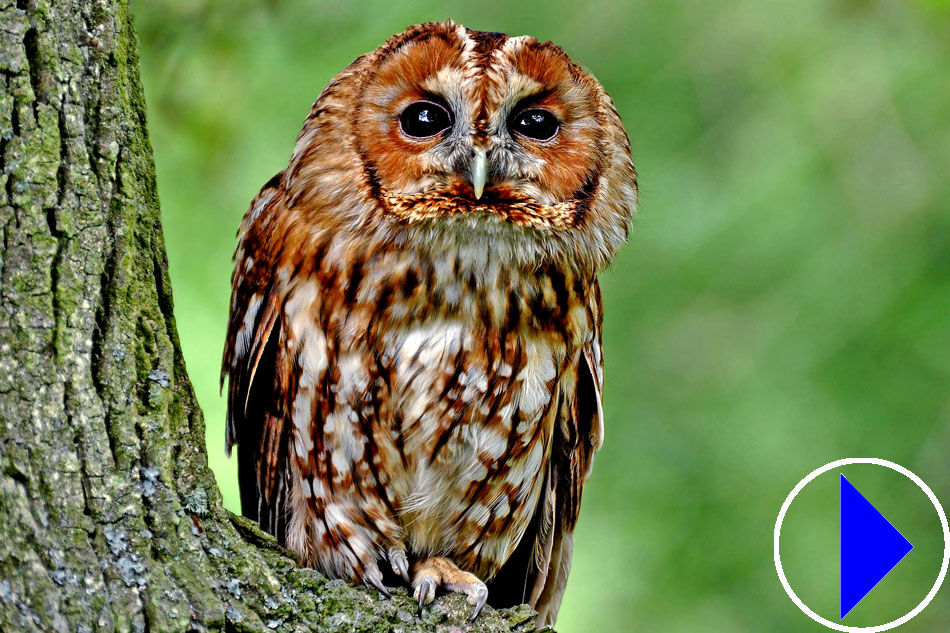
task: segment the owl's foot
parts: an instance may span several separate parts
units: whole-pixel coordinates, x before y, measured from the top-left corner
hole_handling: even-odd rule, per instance
[[[425,605],[431,603],[435,596],[436,589],[440,586],[449,591],[463,594],[467,596],[467,602],[474,606],[472,621],[476,618],[486,603],[488,595],[487,586],[476,576],[460,569],[449,559],[442,557],[432,557],[416,562],[413,566],[414,575],[412,580],[413,596],[418,602],[420,609]]]

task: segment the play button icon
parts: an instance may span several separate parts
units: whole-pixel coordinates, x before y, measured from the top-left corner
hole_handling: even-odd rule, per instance
[[[795,485],[781,506],[773,531],[773,554],[775,569],[783,589],[794,604],[810,619],[830,629],[847,633],[882,633],[903,625],[916,617],[933,601],[950,569],[950,522],[934,492],[919,476],[903,466],[880,458],[869,457],[840,459],[816,468]],[[792,512],[789,527],[792,533],[785,546],[786,561],[794,581],[810,604],[806,603],[793,587],[782,559],[782,529],[793,503],[807,486],[808,490]],[[884,506],[890,518],[913,540],[913,545],[850,481],[858,481],[869,497]],[[839,559],[838,590],[835,596],[833,571],[836,554]],[[896,572],[883,587],[876,587],[896,568]],[[928,590],[932,572],[937,576]],[[918,489],[924,496],[918,497],[912,489]],[[876,618],[880,615],[889,615],[894,619]],[[936,516],[926,510],[931,505]]]
[[[840,478],[840,619],[844,618],[904,558],[914,547],[841,473]]]

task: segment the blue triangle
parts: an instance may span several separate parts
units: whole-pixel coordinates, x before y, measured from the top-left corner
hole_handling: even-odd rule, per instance
[[[913,546],[844,476],[840,474],[840,619],[844,618],[911,550]]]

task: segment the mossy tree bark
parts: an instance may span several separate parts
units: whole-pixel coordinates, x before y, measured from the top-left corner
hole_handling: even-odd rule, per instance
[[[272,539],[224,509],[206,458],[203,421],[185,370],[176,332],[137,57],[137,45],[126,0],[0,0],[0,229],[4,246],[0,255],[0,631],[18,631],[380,631],[533,631],[533,614],[525,608],[501,612],[488,609],[473,626],[466,621],[471,608],[456,596],[442,599],[419,618],[404,590],[391,601],[301,568]]]

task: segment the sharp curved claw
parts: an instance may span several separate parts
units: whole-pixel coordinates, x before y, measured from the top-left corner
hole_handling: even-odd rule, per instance
[[[393,547],[388,550],[388,557],[394,573],[398,574],[408,585],[410,582],[408,562],[405,550],[399,547]]]
[[[368,574],[365,578],[365,582],[377,590],[387,599],[391,599],[392,597],[380,578],[373,574]]]
[[[398,560],[396,564],[398,573],[407,584],[410,582],[408,564],[407,559],[403,558]]]
[[[474,597],[475,599],[473,613],[471,617],[471,621],[475,621],[488,600],[488,589],[483,584],[477,591]]]
[[[419,612],[421,614],[423,607],[434,599],[437,582],[432,578],[427,577],[420,580],[414,589],[413,596],[418,600]]]

